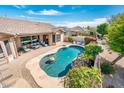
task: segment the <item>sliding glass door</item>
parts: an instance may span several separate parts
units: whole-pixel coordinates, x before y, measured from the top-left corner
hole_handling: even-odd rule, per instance
[[[4,41],[5,46],[8,54],[9,55],[7,56],[12,55],[12,53],[9,42],[7,39],[6,41]]]
[[[0,61],[4,56],[3,51],[1,45],[0,46]]]

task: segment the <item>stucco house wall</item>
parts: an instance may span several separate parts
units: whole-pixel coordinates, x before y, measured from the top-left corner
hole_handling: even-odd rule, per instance
[[[56,27],[48,23],[32,22],[33,21],[21,20],[5,18],[0,18],[0,45],[2,49],[6,59],[9,59],[7,60],[11,61],[15,58],[18,57],[18,53],[17,51],[18,47],[21,47],[22,45],[21,37],[24,37],[29,36],[32,44],[32,36],[37,36],[38,38],[38,42],[43,41],[43,36],[46,35],[47,35],[48,39],[48,45],[52,45],[57,44],[63,42],[64,36],[64,32],[63,30]],[[57,42],[53,42],[53,35],[55,35],[55,38]],[[57,39],[57,35],[60,35],[60,40]],[[10,50],[9,53],[11,50],[11,55],[9,55],[8,50]],[[8,49],[9,48],[11,49]]]

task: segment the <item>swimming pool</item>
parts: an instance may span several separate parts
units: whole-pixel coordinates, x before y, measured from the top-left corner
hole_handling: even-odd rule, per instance
[[[54,54],[50,54],[42,58],[40,62],[40,66],[49,76],[56,77],[60,77],[65,76],[67,72],[68,72],[71,67],[71,64],[74,59],[80,54],[83,53],[83,48],[79,46],[68,46],[70,47],[65,47],[60,49]],[[50,60],[48,59],[52,57],[56,58],[55,59],[54,61],[50,63],[48,60]]]

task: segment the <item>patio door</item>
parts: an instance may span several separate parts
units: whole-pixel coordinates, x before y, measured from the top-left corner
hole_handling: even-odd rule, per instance
[[[12,52],[10,47],[9,40],[5,40],[4,42],[7,52],[9,59],[10,62],[11,60],[12,62],[13,58]]]
[[[0,62],[2,62],[4,58],[3,50],[2,49],[0,44]]]

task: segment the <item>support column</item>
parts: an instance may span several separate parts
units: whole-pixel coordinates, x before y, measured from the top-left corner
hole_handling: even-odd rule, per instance
[[[41,42],[42,41],[43,43],[43,35],[39,35],[40,41]]]
[[[52,43],[52,34],[50,34],[49,33],[48,38],[49,45],[52,45],[53,41]]]
[[[3,53],[4,55],[6,60],[8,61],[6,62],[9,62],[8,58],[8,54],[4,43],[3,41],[0,41],[1,49],[2,47]]]
[[[17,47],[21,47],[21,42],[20,37],[17,37],[16,39],[16,43]]]
[[[12,53],[12,54],[15,59],[18,55],[17,49],[15,43],[14,38],[11,38],[9,42]]]
[[[61,35],[61,42],[65,41],[64,40],[64,33],[59,34]]]
[[[32,46],[33,41],[32,36],[30,36],[31,44],[30,46]]]

